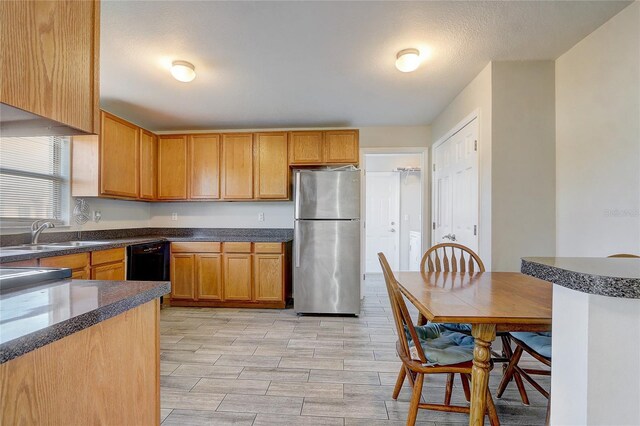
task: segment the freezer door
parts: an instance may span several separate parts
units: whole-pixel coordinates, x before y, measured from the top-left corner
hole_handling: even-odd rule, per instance
[[[360,224],[359,220],[347,221],[319,221],[297,220],[295,224],[294,247],[294,310],[300,313],[327,313],[360,315]]]
[[[328,171],[306,170],[296,170],[294,175],[295,195],[295,219],[360,219],[360,171]]]

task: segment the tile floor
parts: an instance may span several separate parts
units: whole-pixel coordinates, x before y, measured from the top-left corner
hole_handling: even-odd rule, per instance
[[[400,365],[394,350],[396,337],[385,286],[381,276],[367,276],[367,286],[361,317],[298,316],[291,310],[210,309],[206,308],[166,308],[161,311],[161,401],[163,425],[261,425],[295,425],[392,426],[405,424],[410,394],[408,386],[402,391],[397,401],[392,400],[391,395]],[[514,385],[510,384],[503,398],[495,400],[502,425],[544,424],[547,400],[529,387],[530,406],[523,406]],[[419,410],[418,425],[469,424],[466,414],[447,413]],[[445,376],[430,376],[425,381],[424,400],[441,402],[444,395]],[[494,393],[500,378],[501,369],[498,365],[491,374],[490,387]],[[457,380],[452,402],[466,404],[460,384]],[[540,382],[548,388],[550,381],[546,379]]]

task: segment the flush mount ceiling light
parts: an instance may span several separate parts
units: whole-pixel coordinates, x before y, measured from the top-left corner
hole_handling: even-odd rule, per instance
[[[410,72],[415,71],[419,67],[420,63],[420,53],[418,49],[412,48],[402,50],[397,53],[397,57],[395,65],[398,70],[402,72]]]
[[[179,81],[184,82],[191,82],[196,76],[195,69],[194,65],[186,61],[178,60],[172,62],[171,73],[174,78]]]

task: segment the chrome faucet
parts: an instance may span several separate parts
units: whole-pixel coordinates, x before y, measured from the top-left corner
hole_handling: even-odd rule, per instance
[[[31,244],[37,244],[38,242],[39,235],[46,229],[55,227],[54,223],[47,221],[41,224],[40,225],[41,220],[37,220],[31,224]]]

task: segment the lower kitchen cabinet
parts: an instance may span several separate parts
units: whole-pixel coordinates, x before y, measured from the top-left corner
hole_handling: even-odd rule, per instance
[[[171,254],[171,300],[185,299],[186,300],[195,300],[195,254],[187,254],[183,253]]]
[[[68,268],[72,269],[72,279],[87,280],[125,280],[125,248],[116,248],[112,249],[66,255],[43,258],[39,259],[39,266],[62,268]]]
[[[238,254],[232,253],[224,255],[224,294],[225,300],[234,301],[251,301],[252,297],[251,291],[252,275],[252,266],[251,262],[252,254]]]
[[[273,308],[284,308],[291,295],[291,281],[288,269],[290,254],[290,243],[266,243],[232,242],[219,243],[211,242],[180,242],[172,244],[171,268],[172,284],[171,305],[176,306],[248,307]]]
[[[222,255],[218,254],[199,254],[195,256],[195,268],[196,296],[198,300],[211,300],[218,301],[222,300]]]

